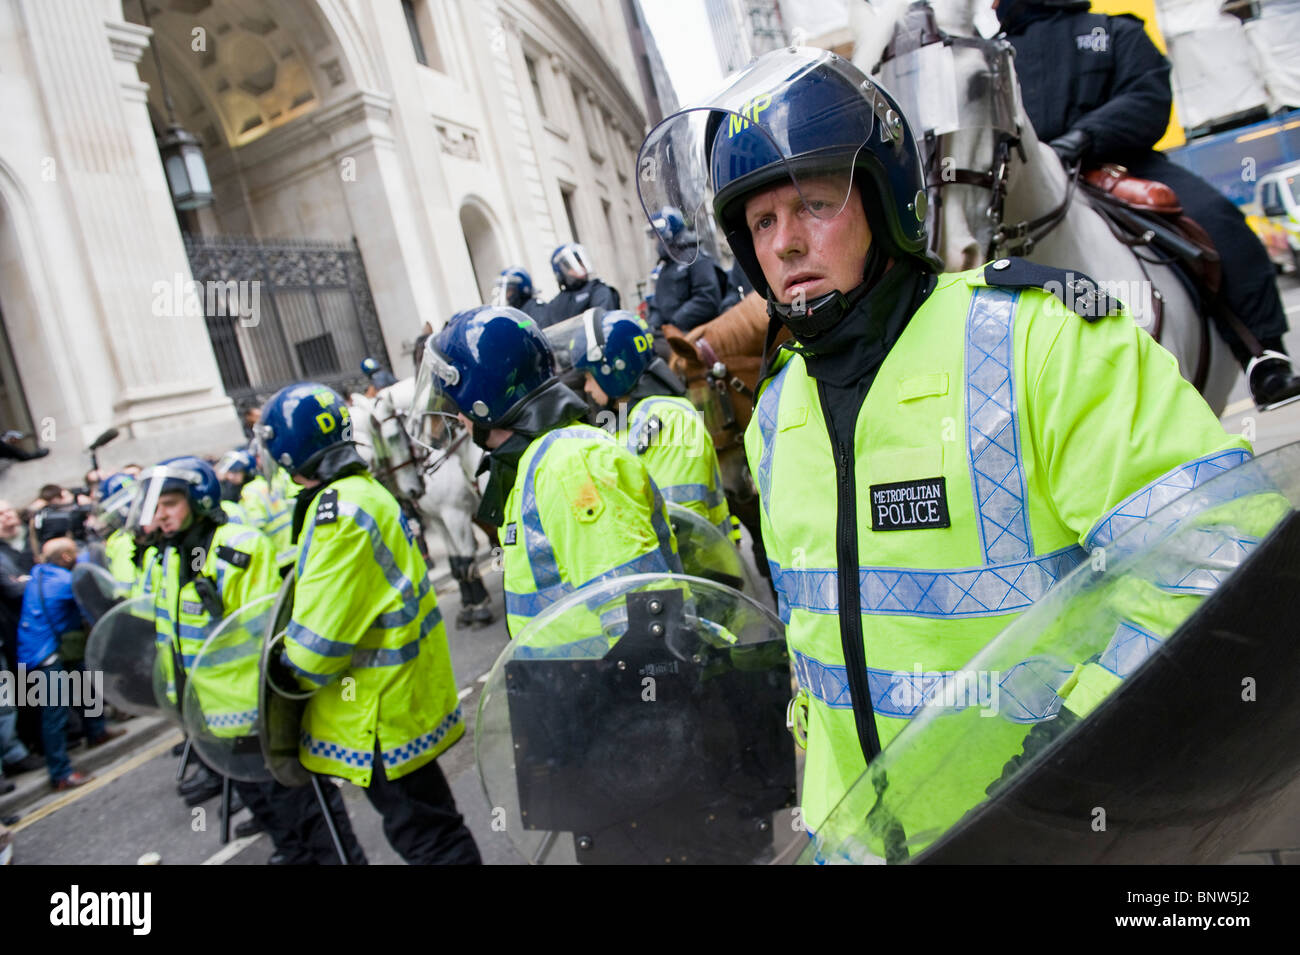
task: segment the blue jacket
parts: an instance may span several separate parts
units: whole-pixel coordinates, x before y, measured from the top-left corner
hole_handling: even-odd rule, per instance
[[[71,571],[49,564],[38,564],[31,570],[31,578],[25,588],[19,625],[18,644],[19,663],[30,669],[34,668],[59,649],[62,635],[70,630],[90,629],[79,605],[73,596]]]

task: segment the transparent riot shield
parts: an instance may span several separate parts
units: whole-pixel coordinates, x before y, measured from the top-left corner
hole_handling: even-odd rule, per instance
[[[506,648],[488,677],[476,721],[476,756],[485,792],[518,850],[533,863],[743,863],[773,861],[804,838],[791,823],[795,788],[795,755],[784,721],[791,683],[782,626],[772,614],[735,590],[699,578],[641,575],[598,582],[570,595],[541,614]]]
[[[129,586],[119,581],[106,569],[95,564],[83,562],[75,565],[72,571],[72,585],[74,596],[92,625],[126,596]]]
[[[1300,555],[1300,443],[1232,468],[1174,498],[1199,469],[1230,466],[1233,456],[1188,466],[1121,508],[1095,532],[1098,543],[1082,564],[958,672],[897,674],[894,700],[906,690],[916,712],[817,830],[801,862],[1077,863],[1194,863],[1222,861],[1239,850],[1300,770],[1300,643],[1294,640]]]
[[[257,731],[258,700],[260,685],[260,664],[276,596],[267,595],[225,618],[205,643],[188,670],[182,710],[186,732],[193,745],[207,765],[223,775],[246,782],[267,782],[272,778],[264,760]]]
[[[144,595],[118,604],[102,616],[95,624],[88,636],[85,653],[85,665],[89,671],[104,673],[104,698],[115,708],[134,715],[157,715],[160,710],[154,691],[154,674],[157,651],[154,606],[152,596]]]
[[[678,544],[678,551],[684,573],[689,576],[701,577],[740,591],[754,599],[762,593],[745,564],[738,549],[720,528],[710,523],[703,516],[680,505],[669,503],[667,509],[669,522]]]
[[[283,637],[291,619],[295,589],[295,576],[291,573],[286,578],[265,621],[265,635],[259,659],[259,678],[257,700],[257,734],[264,763],[272,778],[283,785],[293,787],[309,784],[312,776],[302,765],[298,757],[302,718],[310,692],[300,691],[292,676],[279,661],[283,646]]]

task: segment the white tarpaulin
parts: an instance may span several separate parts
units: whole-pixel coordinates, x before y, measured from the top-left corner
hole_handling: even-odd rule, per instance
[[[1263,6],[1260,18],[1245,23],[1245,33],[1256,55],[1256,62],[1268,94],[1267,105],[1270,113],[1285,107],[1300,107],[1300,0],[1285,2],[1268,3]]]
[[[1183,0],[1174,3],[1167,0],[1160,5],[1160,24],[1169,48],[1169,55],[1173,68],[1172,85],[1179,118],[1185,128],[1192,128],[1267,104],[1268,95],[1255,63],[1256,58],[1241,21],[1219,11],[1219,0]]]

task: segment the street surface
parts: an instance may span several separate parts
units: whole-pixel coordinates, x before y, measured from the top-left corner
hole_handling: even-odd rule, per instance
[[[95,769],[96,781],[83,789],[56,795],[41,783],[25,780],[29,790],[44,794],[25,803],[15,829],[15,864],[135,864],[145,853],[158,853],[163,864],[263,864],[273,851],[267,837],[260,835],[219,845],[219,798],[208,801],[197,815],[176,795],[174,775],[178,761],[169,752],[181,734],[170,729],[126,751],[112,764]],[[460,607],[456,585],[446,577],[447,563],[439,541],[429,538],[435,552],[435,576],[444,578],[439,593],[467,724],[467,735],[439,760],[486,864],[522,864],[505,834],[492,829],[492,814],[474,766],[473,731],[476,712],[486,676],[507,642],[502,601],[502,574],[483,561],[484,573],[498,616],[494,624],[479,630],[457,630],[452,623]],[[1262,415],[1253,409],[1242,382],[1231,398],[1222,421],[1234,433],[1253,426],[1257,454],[1300,439],[1300,403]],[[1234,861],[1244,863],[1300,863],[1300,780],[1279,802],[1274,821]],[[380,819],[359,788],[346,783],[341,787],[354,829],[372,864],[402,862],[383,837]],[[1292,329],[1286,340],[1289,352],[1300,355],[1300,282],[1290,275],[1280,280]],[[85,750],[72,750],[79,765]],[[249,818],[246,811],[239,812],[234,822]]]

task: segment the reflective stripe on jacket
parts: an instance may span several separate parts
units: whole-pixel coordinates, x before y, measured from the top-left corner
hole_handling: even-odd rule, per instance
[[[397,779],[428,763],[462,736],[464,728],[444,625],[425,561],[396,500],[368,473],[347,476],[331,483],[311,501],[305,516],[296,566],[297,579],[292,618],[285,641],[286,656],[304,687],[319,688],[306,707],[299,756],[306,769],[351,780],[362,787],[370,786],[377,743],[387,780]]]
[[[747,454],[760,493],[763,534],[797,676],[810,703],[803,803],[807,824],[815,828],[865,768],[849,695],[839,604],[848,586],[857,594],[876,730],[883,747],[906,725],[922,695],[916,681],[953,673],[1086,556],[1085,551],[1180,493],[1249,458],[1245,439],[1228,435],[1176,367],[1173,358],[1125,315],[1088,323],[1039,289],[988,288],[976,271],[942,276],[882,363],[858,415],[851,462],[837,465],[816,385],[798,354],[783,352],[775,375],[764,383],[746,437]],[[1024,740],[1023,722],[1046,716],[1028,696],[1017,721],[1006,718],[1003,749],[991,731],[989,750],[948,771],[942,796],[972,807],[983,798],[983,787]],[[847,478],[856,504],[857,580],[840,582],[838,553],[841,483]]]
[[[675,541],[667,520],[664,499],[639,458],[621,446],[605,431],[584,425],[573,425],[549,431],[535,439],[520,459],[517,477],[506,503],[503,541],[508,625],[512,635],[518,635],[528,621],[563,596],[599,579],[643,573],[681,573]]]

